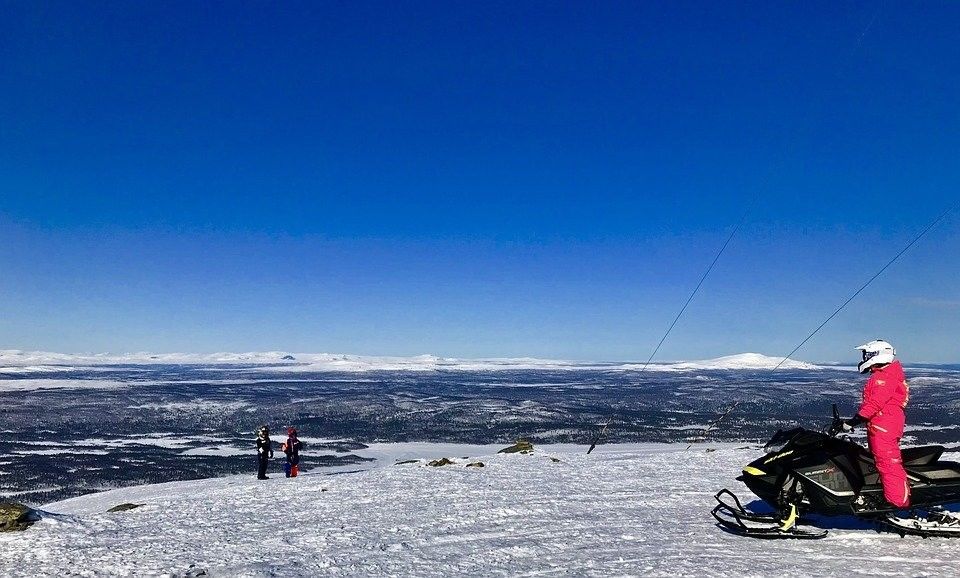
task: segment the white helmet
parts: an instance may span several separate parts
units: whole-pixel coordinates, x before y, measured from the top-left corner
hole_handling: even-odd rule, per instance
[[[894,348],[889,342],[882,340],[873,340],[854,349],[862,351],[862,360],[858,365],[859,373],[866,373],[870,367],[888,364],[894,361],[896,352]]]

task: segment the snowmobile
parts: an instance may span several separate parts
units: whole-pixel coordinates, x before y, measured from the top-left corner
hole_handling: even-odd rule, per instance
[[[852,515],[875,523],[878,529],[885,528],[903,535],[960,537],[960,517],[944,509],[944,505],[960,501],[960,463],[939,460],[945,447],[935,445],[903,449],[901,454],[911,489],[911,511],[905,515],[897,511],[884,500],[882,486],[870,452],[850,439],[837,436],[841,419],[834,404],[832,425],[825,433],[799,428],[777,431],[764,448],[767,453],[748,464],[738,478],[758,497],[774,509],[775,513],[759,513],[747,510],[733,492],[725,488],[715,495],[717,503],[711,512],[721,529],[747,537],[816,539],[826,537],[827,530],[800,527],[802,518],[809,513],[827,516]]]

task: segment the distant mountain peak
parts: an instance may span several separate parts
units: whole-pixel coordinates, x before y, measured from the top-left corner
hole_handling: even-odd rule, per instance
[[[788,359],[784,361],[784,357],[773,357],[758,353],[750,352],[719,357],[706,360],[692,361],[670,364],[663,367],[678,370],[688,369],[693,370],[713,369],[722,370],[738,370],[751,369],[755,370],[772,369],[778,366],[785,369],[819,369],[819,366],[805,362]]]

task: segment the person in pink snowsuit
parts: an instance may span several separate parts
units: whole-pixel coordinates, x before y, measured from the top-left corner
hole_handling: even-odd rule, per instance
[[[909,397],[909,389],[901,363],[894,359],[895,351],[888,342],[876,340],[856,348],[863,351],[863,360],[859,366],[861,373],[869,372],[870,376],[864,388],[862,402],[856,416],[844,422],[844,429],[850,429],[857,425],[867,423],[868,447],[873,456],[881,481],[886,501],[897,509],[907,508],[910,503],[910,488],[902,460],[899,444],[905,425],[905,410]]]

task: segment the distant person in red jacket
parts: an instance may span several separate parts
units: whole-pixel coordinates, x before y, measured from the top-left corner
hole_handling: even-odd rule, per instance
[[[286,456],[285,473],[286,477],[297,477],[299,472],[300,452],[303,448],[303,443],[297,438],[297,430],[292,427],[288,427],[288,438],[281,448]]]
[[[862,351],[862,361],[858,366],[859,372],[871,374],[864,388],[862,404],[854,417],[843,422],[843,430],[850,431],[856,426],[867,423],[868,446],[873,456],[882,484],[886,501],[892,506],[899,509],[907,508],[910,503],[910,488],[902,461],[899,443],[904,431],[905,421],[904,410],[909,400],[909,390],[901,363],[895,359],[895,350],[891,344],[882,340],[875,340],[855,348]],[[883,505],[859,503],[865,509],[881,509]]]

